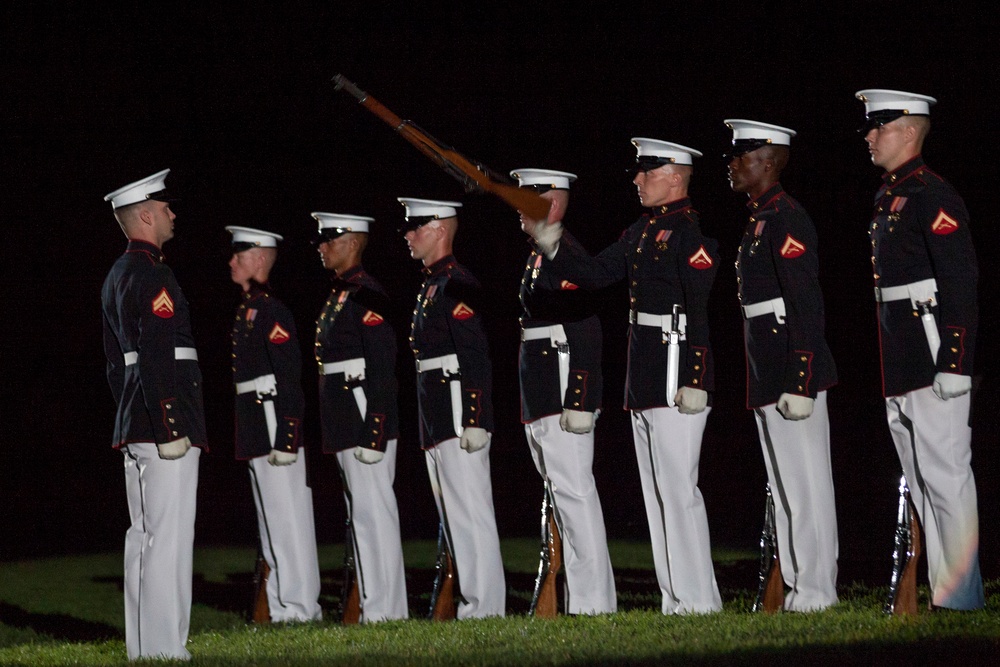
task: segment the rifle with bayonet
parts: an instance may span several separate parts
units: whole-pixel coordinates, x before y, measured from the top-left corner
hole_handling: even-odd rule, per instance
[[[446,172],[461,182],[467,191],[486,192],[497,196],[516,210],[524,213],[536,220],[544,220],[548,214],[550,202],[529,189],[523,189],[511,183],[508,178],[478,162],[470,160],[452,148],[441,143],[410,121],[402,119],[342,75],[338,74],[332,78],[337,90],[343,90],[354,96],[361,105],[385,122],[421,152]]]
[[[542,506],[542,517],[541,521],[542,541],[539,567],[530,609],[530,615],[545,618],[554,618],[558,615],[557,576],[562,564],[562,555],[561,540],[555,516],[555,508],[550,483],[546,480]]]
[[[894,542],[893,567],[888,598],[884,608],[885,613],[896,615],[916,615],[918,606],[917,601],[916,571],[921,552],[921,533],[917,515],[913,506],[905,476],[900,478],[899,493],[900,493]]]
[[[775,613],[783,608],[784,600],[784,584],[780,565],[776,529],[774,500],[769,483],[766,487],[765,519],[760,540],[761,558],[759,573],[759,589],[752,610],[756,612]]]

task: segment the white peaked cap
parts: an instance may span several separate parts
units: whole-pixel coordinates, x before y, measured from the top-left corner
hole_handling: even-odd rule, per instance
[[[702,153],[698,150],[674,143],[649,138],[635,137],[629,141],[637,148],[637,157],[652,157],[661,158],[673,163],[683,165],[693,165],[693,157],[701,157]]]
[[[733,131],[733,142],[741,140],[753,140],[762,141],[769,144],[789,146],[791,139],[797,132],[788,128],[756,121],[741,119],[724,119],[725,125]]]
[[[514,170],[510,172],[510,176],[518,180],[521,187],[537,185],[547,186],[553,189],[569,190],[571,183],[577,179],[577,175],[567,172],[534,168],[523,168]]]
[[[374,218],[369,217],[345,214],[338,214],[323,212],[312,212],[311,215],[318,223],[319,231],[330,229],[334,229],[344,232],[354,232],[369,233],[369,223],[374,222]]]
[[[271,232],[247,227],[231,225],[224,228],[232,234],[232,242],[235,244],[247,244],[259,247],[276,247],[278,241],[284,240],[281,235]]]
[[[930,115],[930,106],[936,103],[936,99],[929,96],[902,91],[882,89],[865,89],[855,93],[856,98],[865,103],[866,113],[870,113],[884,110],[899,111],[904,115]]]
[[[463,207],[461,203],[448,201],[432,200],[400,197],[396,199],[406,208],[406,217],[431,217],[439,219],[445,219],[457,216],[457,208]]]
[[[117,209],[149,199],[151,195],[165,191],[165,180],[170,170],[169,168],[152,175],[122,187],[104,196],[104,200],[112,203],[113,209]]]

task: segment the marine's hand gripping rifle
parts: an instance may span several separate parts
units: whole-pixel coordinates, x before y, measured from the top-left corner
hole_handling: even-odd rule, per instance
[[[535,220],[542,220],[547,217],[550,203],[531,190],[525,190],[506,182],[507,179],[480,163],[472,161],[451,148],[442,144],[408,120],[403,120],[374,98],[358,88],[353,82],[338,74],[332,78],[337,90],[344,90],[357,98],[360,104],[385,122],[445,171],[461,182],[467,191],[484,191],[497,196],[517,211],[523,212]]]

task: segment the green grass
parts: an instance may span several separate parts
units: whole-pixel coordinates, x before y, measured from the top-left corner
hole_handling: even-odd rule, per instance
[[[508,618],[445,624],[414,620],[345,628],[336,622],[343,551],[340,545],[320,547],[325,621],[309,625],[258,627],[246,625],[244,616],[251,592],[250,572],[256,554],[249,548],[198,548],[190,647],[197,665],[452,665],[748,664],[992,664],[1000,646],[1000,581],[987,582],[987,611],[974,613],[922,613],[916,618],[888,618],[880,612],[886,589],[847,582],[840,588],[841,604],[819,614],[748,614],[755,590],[756,553],[716,551],[716,569],[725,604],[722,613],[693,617],[666,617],[658,613],[659,599],[648,544],[620,542],[611,543],[621,612],[612,615],[541,620],[526,616],[538,548],[536,540],[504,540],[502,547],[509,586]],[[115,553],[0,564],[0,665],[125,665],[120,554]],[[431,540],[404,544],[412,619],[422,619],[428,605],[436,546]]]

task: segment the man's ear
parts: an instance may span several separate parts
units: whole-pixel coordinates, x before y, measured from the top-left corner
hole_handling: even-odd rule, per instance
[[[153,215],[151,210],[147,207],[143,206],[140,211],[138,217],[142,222],[148,226],[151,226],[153,223]]]

